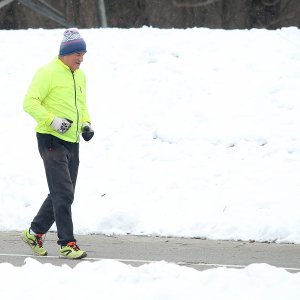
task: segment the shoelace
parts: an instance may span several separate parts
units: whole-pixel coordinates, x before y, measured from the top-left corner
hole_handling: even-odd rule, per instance
[[[74,242],[70,242],[66,245],[68,246],[75,250],[75,251],[79,251],[80,249],[76,243]]]
[[[46,235],[42,234],[36,234],[35,236],[37,240],[37,243],[40,248],[42,248],[43,244],[43,237]]]

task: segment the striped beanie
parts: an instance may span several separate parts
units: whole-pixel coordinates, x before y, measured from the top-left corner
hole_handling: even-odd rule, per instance
[[[81,36],[77,28],[71,28],[64,31],[63,39],[61,43],[59,52],[59,56],[64,56],[75,53],[86,52],[86,44],[82,37]]]

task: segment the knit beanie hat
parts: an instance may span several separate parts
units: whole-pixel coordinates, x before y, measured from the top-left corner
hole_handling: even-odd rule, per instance
[[[81,36],[77,28],[71,28],[64,31],[63,39],[61,43],[59,52],[59,56],[63,56],[75,53],[86,52],[86,44],[82,37]]]

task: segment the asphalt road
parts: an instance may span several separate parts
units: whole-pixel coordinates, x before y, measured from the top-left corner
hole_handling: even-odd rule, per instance
[[[96,261],[104,259],[111,259],[120,261],[135,266],[156,261],[166,261],[193,268],[200,270],[223,266],[227,267],[242,268],[250,264],[257,263],[266,263],[275,266],[284,268],[291,272],[300,272],[300,245],[290,244],[262,243],[252,242],[218,241],[198,239],[180,238],[136,236],[131,235],[123,236],[87,235],[76,235],[78,245],[88,253],[87,259],[79,260],[71,260],[58,258],[58,246],[56,243],[56,233],[51,232],[47,234],[44,245],[48,252],[48,257],[39,257],[33,255],[30,248],[20,239],[20,232],[0,232],[0,263],[7,262],[17,266],[23,265],[26,257],[33,257],[43,263],[50,263],[54,265],[60,265],[67,264],[72,267],[83,261]]]

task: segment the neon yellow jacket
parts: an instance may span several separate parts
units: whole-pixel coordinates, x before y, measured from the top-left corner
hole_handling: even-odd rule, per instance
[[[74,143],[79,142],[79,137],[82,130],[82,124],[85,122],[90,122],[90,117],[87,109],[86,100],[86,81],[84,73],[79,69],[72,72],[59,58],[55,58],[53,61],[39,69],[35,75],[24,99],[24,110],[28,113],[37,121],[36,132],[50,134],[55,136],[63,140]],[[73,121],[71,128],[65,133],[61,134],[54,130],[50,126],[55,116],[69,119]]]

